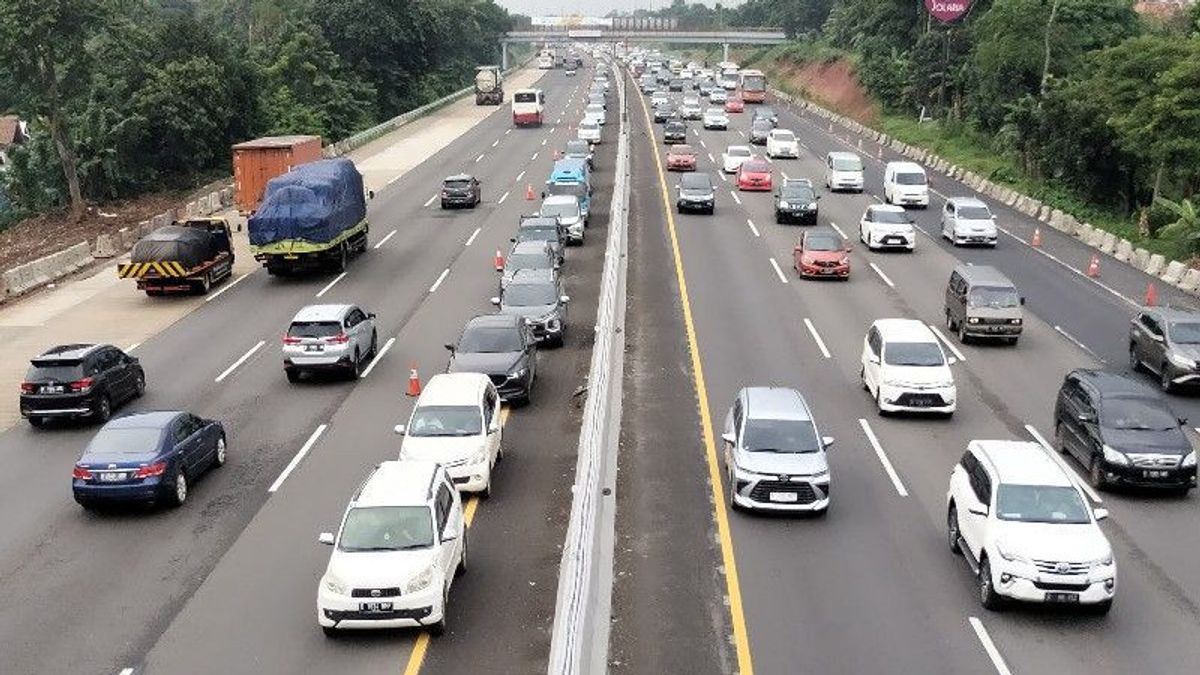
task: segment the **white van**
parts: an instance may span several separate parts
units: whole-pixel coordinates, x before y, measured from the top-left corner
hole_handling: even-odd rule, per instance
[[[864,387],[874,396],[880,415],[899,411],[940,413],[949,417],[956,410],[956,388],[950,368],[957,361],[952,357],[947,357],[939,341],[930,328],[920,320],[892,318],[875,320],[864,338],[861,362],[861,376]]]
[[[894,161],[887,164],[885,168],[884,183],[884,198],[887,203],[903,206],[918,206],[924,208],[929,205],[929,194],[928,179],[924,169],[916,163],[904,161]]]
[[[831,191],[848,190],[861,193],[864,189],[864,167],[861,159],[857,154],[850,152],[829,152],[825,159],[825,186]]]
[[[449,373],[434,375],[424,388],[411,414],[407,425],[396,425],[395,432],[404,436],[398,459],[432,460],[444,466],[460,492],[479,492],[484,497],[490,496],[492,487],[491,477],[494,466],[503,456],[500,398],[489,377],[479,373]]]

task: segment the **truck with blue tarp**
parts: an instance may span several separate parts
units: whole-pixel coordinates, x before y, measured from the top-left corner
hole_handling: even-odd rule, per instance
[[[366,213],[366,196],[361,175],[351,160],[339,158],[311,162],[297,166],[288,172],[269,181],[259,208],[248,220],[248,233],[252,254],[273,276],[309,269],[330,269],[343,272],[350,257],[367,250],[369,225]]]

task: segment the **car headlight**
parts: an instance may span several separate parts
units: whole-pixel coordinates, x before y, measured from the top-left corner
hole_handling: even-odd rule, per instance
[[[980,320],[978,317],[969,317],[968,319],[968,323],[971,324],[978,324]]]
[[[1005,550],[1004,545],[998,541],[995,545],[995,549],[1001,558],[1009,562],[1016,562],[1020,563],[1031,564],[1027,558],[1021,556],[1010,550]]]
[[[1114,565],[1114,558],[1111,552],[1106,556],[1089,562],[1089,566],[1094,568],[1097,567],[1109,567]]]
[[[415,593],[423,590],[429,587],[433,580],[433,575],[434,571],[432,565],[409,580],[406,586],[406,593]]]
[[[1013,325],[1021,325],[1023,321],[1021,318],[1014,318],[1009,320],[1009,323]]]
[[[1193,369],[1197,366],[1196,361],[1177,354],[1169,350],[1166,355],[1168,359],[1172,364],[1185,369]]]
[[[1197,464],[1197,456],[1195,451],[1192,451],[1185,456],[1181,462],[1181,467],[1186,468],[1194,468]]]
[[[839,265],[847,265],[851,262],[850,261],[849,257],[842,257],[838,262]]]
[[[816,202],[811,202],[807,204],[806,203],[805,208],[807,210],[816,210],[817,206]]]
[[[809,476],[813,481],[822,482],[827,481],[829,478],[830,473],[829,473],[828,469],[814,473]]]
[[[1102,448],[1105,461],[1117,465],[1127,466],[1131,463],[1125,454],[1106,444],[1104,444]]]
[[[469,462],[473,464],[485,462],[489,459],[489,453],[486,445],[481,445],[471,456]]]
[[[786,201],[782,201],[782,199],[779,203],[779,207],[782,208],[789,208],[789,203]]]
[[[509,373],[508,376],[511,379],[518,379],[524,377],[528,372],[528,368],[523,367]]]
[[[341,580],[332,574],[327,574],[322,582],[325,589],[332,593],[339,595],[346,595],[348,592],[348,586]]]

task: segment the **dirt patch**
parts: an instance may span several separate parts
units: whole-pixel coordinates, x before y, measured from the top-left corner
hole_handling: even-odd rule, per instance
[[[772,69],[775,81],[783,84],[783,88],[802,94],[839,113],[850,117],[866,125],[871,125],[878,120],[878,110],[858,80],[852,65],[843,59],[831,62],[804,64],[782,63]]]
[[[73,221],[66,211],[49,212],[29,218],[0,232],[0,271],[6,270],[84,241],[93,243],[99,234],[115,234],[120,228],[132,226],[179,205],[185,193],[169,192],[143,196],[133,200],[108,203],[99,207],[90,207],[82,220]]]

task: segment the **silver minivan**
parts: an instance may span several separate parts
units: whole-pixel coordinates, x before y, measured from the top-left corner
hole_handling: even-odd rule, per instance
[[[978,199],[967,197],[950,197],[946,202],[942,212],[941,234],[956,246],[970,244],[996,247],[998,239],[998,230],[993,214],[985,203]]]
[[[861,159],[856,153],[836,151],[828,153],[825,159],[825,186],[832,191],[845,190],[859,192],[864,191],[864,167]]]
[[[351,378],[356,378],[376,354],[378,345],[375,314],[366,312],[357,306],[349,304],[307,305],[294,316],[283,339],[282,348],[285,372],[290,382],[298,382],[305,372],[330,371],[341,373]]]
[[[1016,345],[1023,328],[1023,311],[1024,299],[1009,279],[991,266],[958,264],[952,272],[945,293],[945,315],[947,329],[956,333],[963,344],[972,338],[997,339]]]

